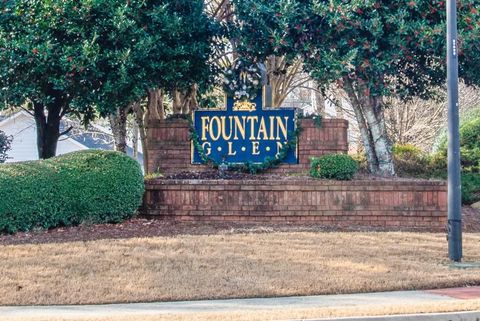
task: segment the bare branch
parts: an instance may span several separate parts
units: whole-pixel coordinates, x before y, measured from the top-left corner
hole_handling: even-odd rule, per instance
[[[59,134],[59,137],[67,134],[75,127],[71,126],[66,130],[64,131]]]

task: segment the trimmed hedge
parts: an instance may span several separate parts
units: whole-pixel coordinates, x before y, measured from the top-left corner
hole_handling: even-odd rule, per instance
[[[358,163],[351,156],[344,154],[330,154],[317,158],[312,158],[310,166],[310,174],[312,177],[319,178],[331,179],[340,180],[351,180],[358,171]]]
[[[141,204],[144,191],[143,175],[139,165],[135,160],[119,152],[87,150],[68,154],[46,160],[7,164],[0,165],[0,231],[12,233],[30,230],[37,227],[46,228],[75,225],[83,223],[109,223],[119,222],[134,215],[136,211]]]

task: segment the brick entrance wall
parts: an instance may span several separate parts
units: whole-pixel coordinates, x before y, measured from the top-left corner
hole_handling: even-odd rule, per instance
[[[146,182],[146,190],[141,211],[142,216],[159,219],[185,221],[271,222],[282,222],[313,223],[328,227],[345,229],[417,230],[432,231],[444,231],[447,214],[447,186],[443,181],[393,180],[358,180],[345,182],[296,178],[272,179],[267,176],[261,180],[183,180],[161,179]],[[186,120],[177,119],[150,124],[148,135],[150,147],[150,154],[148,167],[150,171],[168,174],[184,171],[200,171],[206,168],[202,165],[191,165],[191,143],[189,139],[189,126]],[[344,120],[325,119],[319,129],[312,120],[302,120],[301,125],[303,129],[298,142],[299,165],[283,165],[273,170],[277,173],[300,173],[308,170],[310,157],[331,153],[348,152],[347,134],[348,122]]]
[[[154,122],[150,123],[148,131],[149,149],[149,162],[148,166],[149,172],[158,172],[164,174],[169,174],[184,171],[200,171],[206,168],[201,165],[191,165],[191,143],[189,139],[189,126],[187,121],[182,119],[174,119]],[[317,127],[312,120],[308,119],[300,120],[300,125],[303,130],[299,138],[298,147],[299,165],[283,165],[272,171],[277,172],[298,172],[307,171],[309,167],[309,159],[313,156],[318,156],[330,153],[346,153],[348,150],[347,134],[348,124],[347,120],[335,119],[326,119],[322,121],[321,127]]]
[[[323,226],[354,229],[359,228],[374,228],[392,230],[404,229],[409,230],[444,231],[447,214],[447,190],[446,183],[441,181],[432,181],[364,180],[343,182],[307,179],[267,180],[170,180],[166,179],[146,182],[146,191],[142,212],[144,216],[168,220],[191,221],[267,222],[292,222],[317,223]]]

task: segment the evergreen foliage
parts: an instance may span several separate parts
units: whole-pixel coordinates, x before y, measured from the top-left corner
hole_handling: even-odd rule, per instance
[[[408,176],[413,177],[427,177],[431,174],[430,171],[430,164],[431,160],[429,156],[425,154],[417,147],[413,145],[409,144],[397,144],[393,146],[393,155],[396,168],[398,175],[402,177]]]
[[[143,175],[139,164],[131,158],[118,152],[112,152],[88,150],[68,154],[45,160],[7,164],[0,165],[0,231],[12,233],[19,231],[27,231],[38,227],[43,228],[91,223],[119,222],[132,216],[141,204],[144,190]]]
[[[462,171],[465,172],[476,173],[480,173],[480,117],[466,120],[460,124],[460,150]],[[447,138],[444,137],[437,153],[433,156],[438,168],[443,166],[446,170],[447,162],[447,150],[448,152]]]
[[[237,15],[242,42],[238,47],[241,52],[264,59],[270,55],[302,58],[305,69],[324,90],[333,85],[345,91],[359,125],[362,142],[366,151],[369,170],[374,173],[390,176],[395,174],[391,143],[388,139],[383,111],[385,97],[392,96],[407,100],[413,97],[429,98],[435,95],[434,88],[445,83],[446,21],[446,2],[442,0],[415,0],[407,2],[399,2],[382,0],[354,1],[333,0],[329,1],[303,0],[292,1],[274,0],[268,2],[256,0],[234,0]],[[459,51],[460,75],[467,84],[480,84],[480,76],[476,69],[480,62],[478,51],[478,36],[480,30],[479,0],[466,0],[458,3],[459,19]]]
[[[7,136],[4,132],[0,130],[0,163],[4,163],[6,160],[8,156],[7,153],[11,148],[12,137],[11,136]]]
[[[209,86],[213,78],[213,68],[209,61],[212,54],[212,43],[219,29],[204,12],[202,0],[155,0],[151,1],[135,0],[55,0],[47,1],[34,0],[30,1],[0,1],[0,99],[8,105],[19,106],[26,103],[34,110],[39,136],[39,158],[47,158],[55,155],[56,144],[61,134],[59,130],[60,119],[67,114],[79,116],[86,124],[99,112],[103,116],[125,107],[131,103],[145,97],[149,89],[162,88],[166,90],[187,88],[195,82],[201,89]]]
[[[358,171],[358,164],[351,156],[344,154],[329,154],[324,156],[316,158],[311,158],[310,169],[310,175],[315,178],[319,178],[341,180],[351,180]]]

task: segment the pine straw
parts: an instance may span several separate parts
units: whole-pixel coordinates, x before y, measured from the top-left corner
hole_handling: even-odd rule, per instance
[[[236,233],[216,235],[201,235],[118,240],[107,240],[53,244],[0,246],[0,305],[56,304],[91,304],[121,302],[132,302],[303,295],[401,290],[449,287],[480,284],[480,269],[462,270],[448,268],[447,243],[444,234],[410,233],[351,233],[275,232],[271,233]],[[465,261],[480,261],[480,234],[466,234],[464,240]]]

